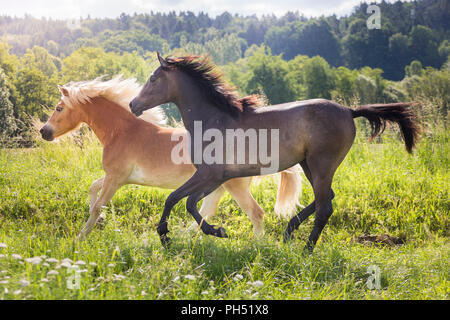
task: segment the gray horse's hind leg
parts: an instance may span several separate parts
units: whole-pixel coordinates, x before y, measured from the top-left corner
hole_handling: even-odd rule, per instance
[[[305,248],[311,253],[321,233],[333,211],[332,204],[332,197],[335,195],[331,188],[333,177],[339,163],[335,161],[329,161],[321,155],[319,155],[313,158],[308,158],[308,162],[312,177],[316,211],[314,225],[313,229],[310,235]]]
[[[315,224],[308,241],[306,248],[311,252],[320,234],[332,213],[331,201],[334,197],[335,194],[331,188],[331,182],[334,172],[330,172],[327,176],[329,176],[329,189],[324,179],[319,177],[316,173],[317,179],[316,186],[313,182],[313,178],[309,167],[306,160],[302,160],[300,164],[307,178],[313,187],[315,195],[315,200],[306,207],[296,216],[291,219],[284,234],[284,241],[287,242],[291,237],[292,232],[296,230],[303,221],[316,211],[316,202],[319,197],[321,203],[326,203],[317,210]],[[326,200],[322,200],[322,192],[326,192]],[[321,190],[328,190],[329,191],[323,191]]]
[[[291,235],[293,231],[297,230],[300,224],[310,216],[315,210],[315,201],[311,203],[303,209],[294,217],[289,221],[288,226],[284,234],[284,242],[286,242],[291,239]],[[310,170],[305,159],[299,163],[300,164],[308,180],[311,184],[313,186],[312,178],[311,175]]]

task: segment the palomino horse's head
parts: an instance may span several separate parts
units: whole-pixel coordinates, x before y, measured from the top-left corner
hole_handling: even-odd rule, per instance
[[[81,123],[81,114],[78,108],[70,107],[64,102],[69,96],[69,90],[62,86],[57,86],[62,95],[60,100],[57,105],[53,113],[49,119],[46,123],[40,130],[40,132],[43,138],[48,141],[51,141],[77,128]]]
[[[142,114],[145,110],[153,108],[159,105],[173,101],[171,92],[175,86],[171,78],[171,68],[168,62],[163,58],[157,53],[160,65],[150,76],[138,95],[129,104],[131,111],[138,116]]]

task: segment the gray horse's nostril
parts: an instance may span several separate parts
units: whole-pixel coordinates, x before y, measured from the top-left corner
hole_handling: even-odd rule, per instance
[[[45,127],[41,128],[39,132],[42,134],[44,132],[44,128]]]
[[[132,100],[129,104],[130,109],[132,109]]]

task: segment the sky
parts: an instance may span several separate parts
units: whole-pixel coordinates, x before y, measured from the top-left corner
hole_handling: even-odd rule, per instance
[[[128,14],[141,13],[178,11],[206,12],[213,17],[226,11],[233,14],[250,15],[255,14],[259,16],[273,13],[279,17],[288,11],[298,11],[308,17],[335,14],[339,16],[350,14],[355,6],[363,0],[274,0],[270,1],[252,0],[0,0],[0,15],[7,15],[21,17],[28,13],[37,18],[48,17],[55,19],[72,19],[89,15],[93,18],[116,18],[123,12]],[[395,0],[387,0],[392,3]]]

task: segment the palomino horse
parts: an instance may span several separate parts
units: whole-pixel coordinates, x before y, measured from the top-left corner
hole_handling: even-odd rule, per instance
[[[128,108],[129,101],[140,91],[139,85],[132,79],[122,80],[119,76],[109,81],[96,80],[69,84],[58,88],[62,95],[55,111],[40,131],[44,139],[50,141],[77,128],[83,123],[88,124],[103,145],[103,166],[106,176],[95,181],[90,188],[90,216],[79,237],[83,240],[92,229],[99,216],[101,208],[111,200],[117,189],[126,184],[135,184],[173,189],[178,188],[195,173],[195,167],[189,163],[176,165],[171,160],[171,152],[176,142],[171,140],[172,135],[186,135],[186,129],[163,127],[157,125],[165,122],[162,110],[158,108],[145,113],[142,119],[134,116]],[[253,222],[255,236],[263,235],[263,210],[255,201],[249,190],[252,177],[234,179],[229,181],[205,198],[201,208],[201,213],[204,219],[213,215],[223,193],[226,189]],[[294,211],[301,191],[299,172],[295,167],[281,173],[279,188],[275,210],[277,214],[287,216]]]
[[[194,175],[181,187],[168,196],[158,229],[162,243],[167,243],[167,222],[172,207],[181,199],[188,196],[186,207],[200,225],[202,218],[195,207],[198,201],[229,179],[238,177],[259,175],[266,171],[267,161],[253,151],[254,147],[247,143],[244,150],[238,150],[225,139],[228,132],[274,132],[275,139],[269,141],[259,136],[259,147],[265,150],[271,149],[278,161],[276,170],[280,171],[299,163],[302,167],[313,188],[315,200],[290,221],[284,235],[285,242],[291,237],[291,233],[309,216],[316,210],[314,226],[305,247],[311,252],[332,212],[332,201],[334,193],[331,187],[334,173],[347,154],[353,143],[356,131],[353,119],[362,116],[368,119],[372,127],[372,138],[384,130],[385,121],[398,122],[408,153],[415,145],[419,130],[416,118],[412,112],[408,103],[398,103],[362,106],[354,110],[324,99],[317,99],[257,108],[252,107],[253,97],[238,99],[236,94],[222,81],[220,75],[214,72],[214,66],[205,59],[201,60],[193,56],[177,58],[163,58],[158,54],[160,65],[151,75],[140,93],[130,104],[132,112],[137,114],[161,104],[171,102],[176,103],[185,126],[195,141],[201,142],[191,145],[191,158],[195,159],[195,155],[205,155],[212,147],[208,144],[204,145],[200,139],[207,132],[216,132],[218,139],[223,138],[219,143],[213,142],[216,149],[222,154],[226,154],[226,160],[213,162],[198,161],[194,163],[197,169]],[[203,233],[221,237],[227,237],[224,228],[215,228],[204,222],[201,225]],[[244,162],[235,161],[243,152],[247,155]]]

